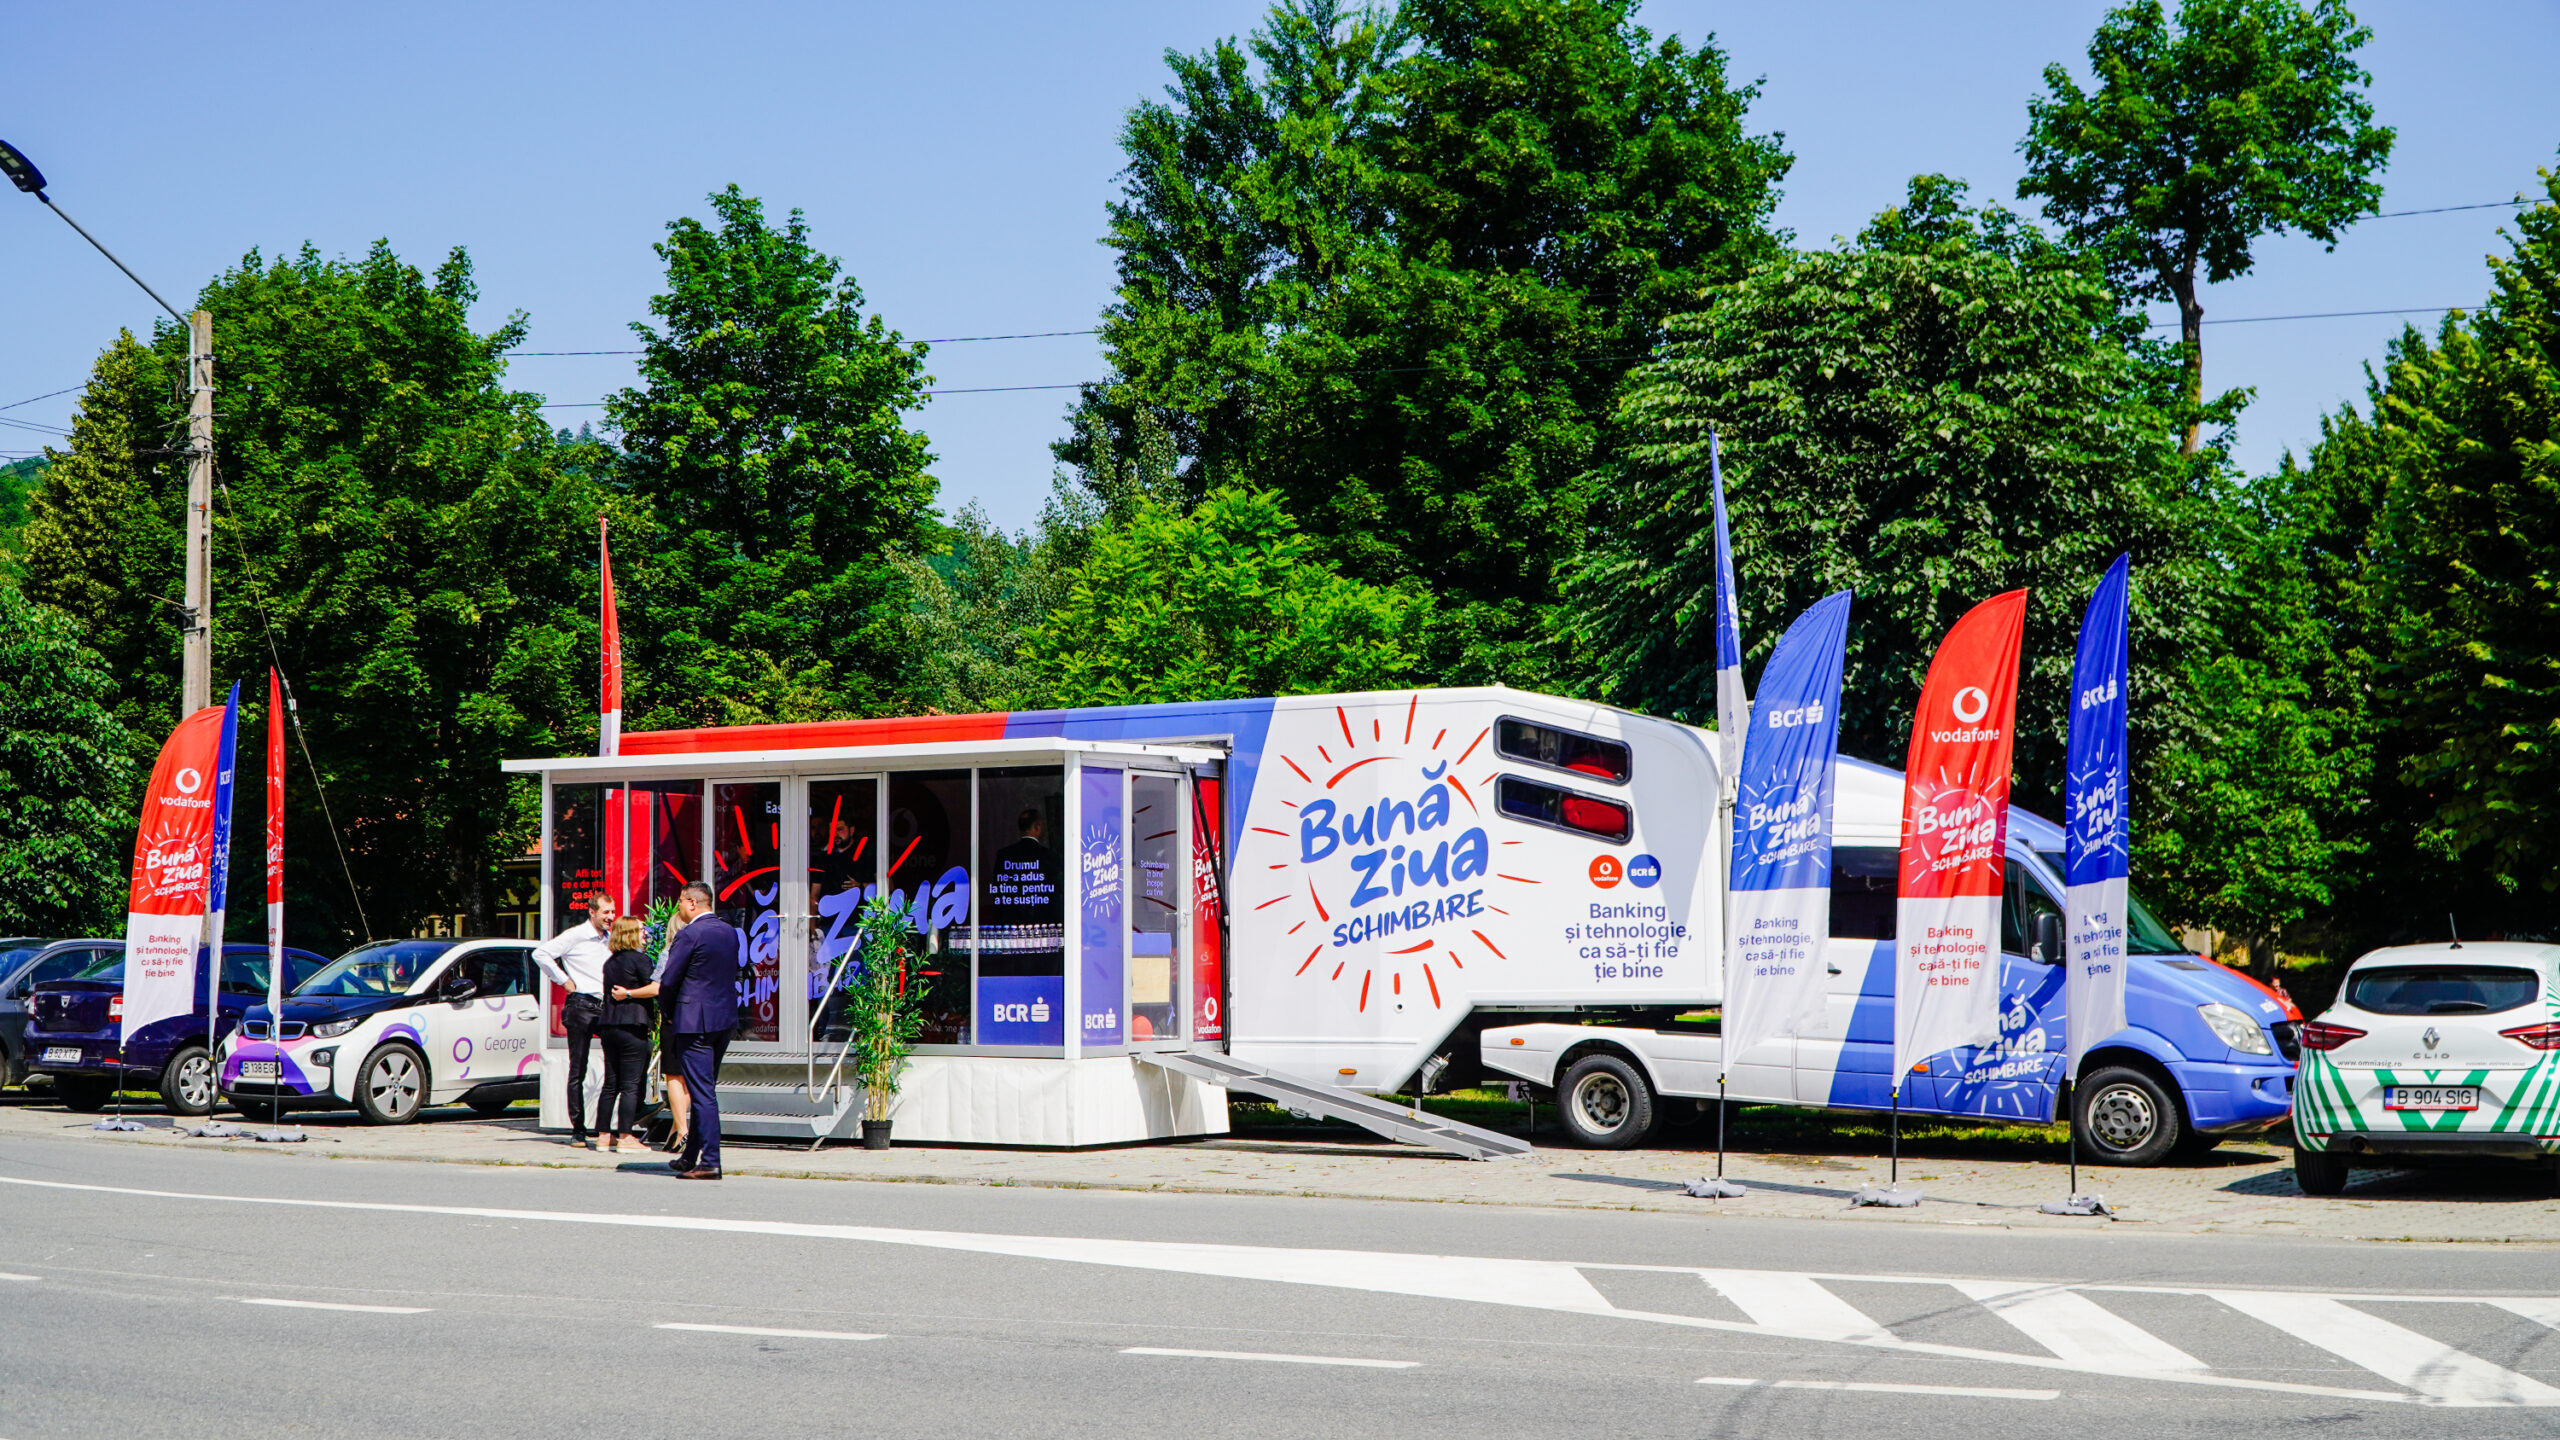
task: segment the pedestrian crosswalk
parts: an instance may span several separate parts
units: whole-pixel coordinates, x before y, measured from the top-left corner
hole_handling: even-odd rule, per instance
[[[1612,1315],[1653,1322],[2098,1375],[2447,1407],[2560,1406],[2560,1388],[2462,1349],[2436,1332],[2473,1328],[2484,1311],[2510,1326],[2529,1321],[2529,1335],[2500,1348],[2540,1359],[2543,1374],[2560,1374],[2560,1297],[2380,1295],[2150,1285],[2042,1284],[2005,1280],[1676,1267],[1584,1265]],[[2008,1327],[2020,1348],[1956,1345],[1911,1338],[1846,1297],[1882,1286],[1937,1287]],[[1611,1276],[1627,1273],[1694,1275],[1715,1303],[1681,1311],[1623,1306],[1605,1301]],[[2123,1302],[2131,1296],[2184,1297],[2210,1308],[2189,1312],[2183,1346],[2136,1322]],[[2323,1353],[2333,1368],[2319,1379],[2273,1378],[2264,1360],[2276,1336]],[[2380,1311],[2431,1311],[2449,1322],[2443,1328],[2386,1318]],[[2192,1352],[2211,1340],[2210,1360]],[[1665,1292],[1657,1286],[1646,1293],[1655,1304]]]

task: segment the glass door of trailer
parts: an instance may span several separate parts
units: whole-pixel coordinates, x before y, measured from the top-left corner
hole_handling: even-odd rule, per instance
[[[743,972],[739,984],[739,1024],[733,1043],[742,1048],[784,1047],[785,1034],[798,1035],[798,1005],[783,986],[787,873],[784,868],[783,783],[778,778],[712,781],[703,851],[712,858],[709,879],[717,916],[740,932]]]

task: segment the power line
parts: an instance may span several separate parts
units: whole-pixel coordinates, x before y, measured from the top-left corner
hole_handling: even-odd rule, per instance
[[[52,398],[82,389],[83,386],[77,385],[5,405],[0,405],[0,410],[13,409],[42,400]]]
[[[2434,207],[2390,212],[2379,212],[2370,218],[2390,218],[2495,208],[2509,208],[2527,206],[2543,203],[2539,200],[2515,199],[2506,201]]]
[[[2210,318],[2199,322],[2206,325],[2252,323],[2415,314],[2438,314],[2481,307],[2467,304],[2461,305],[2364,310],[2344,312],[2325,312],[2245,317]],[[2151,321],[2147,328],[2172,328],[2180,323],[2174,320]]]

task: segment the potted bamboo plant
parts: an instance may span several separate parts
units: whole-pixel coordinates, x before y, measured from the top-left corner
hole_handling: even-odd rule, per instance
[[[851,1031],[854,1078],[863,1095],[862,1143],[866,1149],[886,1149],[890,1146],[891,1110],[924,1020],[920,985],[911,985],[912,956],[907,942],[912,932],[908,914],[885,896],[864,904],[855,922],[855,963],[848,966],[842,984],[847,1021]]]

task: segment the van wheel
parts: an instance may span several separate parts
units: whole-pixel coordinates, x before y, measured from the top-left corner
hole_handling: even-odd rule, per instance
[[[1557,1089],[1558,1105],[1568,1130],[1575,1142],[1588,1148],[1629,1149],[1641,1143],[1654,1128],[1657,1108],[1652,1087],[1638,1068],[1619,1056],[1604,1053],[1588,1055],[1574,1063]]]
[[[203,1046],[190,1044],[180,1047],[165,1065],[157,1086],[165,1106],[172,1115],[201,1116],[212,1113],[217,1097],[214,1069],[209,1053]]]
[[[2158,1080],[2145,1071],[2126,1066],[2106,1066],[2077,1085],[2076,1122],[2084,1152],[2098,1163],[2123,1166],[2156,1166],[2166,1161],[2183,1142],[2187,1129],[2179,1103]]]
[[[53,1081],[54,1092],[68,1110],[78,1113],[99,1113],[107,1109],[116,1087],[116,1081],[107,1077],[78,1075],[54,1075]]]
[[[2297,1141],[2293,1151],[2294,1172],[2298,1187],[2308,1196],[2335,1196],[2343,1193],[2352,1169],[2349,1155],[2339,1152],[2316,1152],[2303,1149]]]
[[[425,1101],[428,1080],[425,1064],[417,1052],[404,1044],[392,1043],[380,1046],[367,1057],[357,1075],[354,1094],[360,1112],[368,1122],[380,1125],[406,1124],[416,1119]]]

